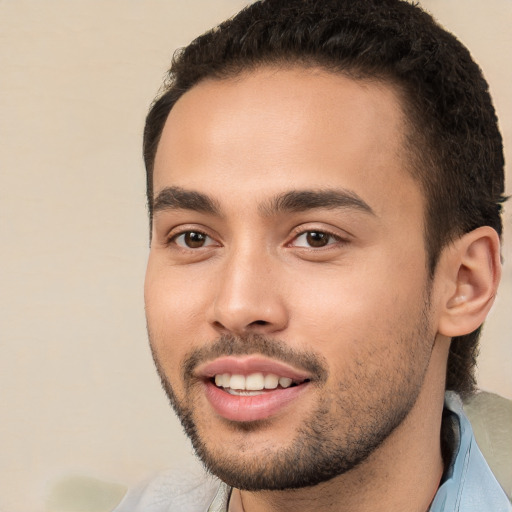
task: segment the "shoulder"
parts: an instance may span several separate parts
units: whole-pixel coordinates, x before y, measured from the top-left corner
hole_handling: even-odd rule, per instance
[[[506,480],[500,482],[492,469],[496,448],[505,432],[496,426],[503,421],[503,405],[496,401],[493,396],[480,396],[476,395],[467,400],[464,405],[457,394],[449,390],[445,395],[445,409],[452,425],[454,437],[454,451],[451,463],[447,469],[433,502],[430,511],[435,512],[461,511],[468,512],[512,512],[512,507],[505,490],[507,484]],[[487,446],[487,452],[480,449],[468,416],[472,417],[474,423],[487,416],[487,424],[485,430],[480,430],[480,435],[492,440]],[[489,408],[495,409],[499,419],[492,421],[488,413]],[[510,423],[508,427],[508,440],[504,442],[510,446]],[[511,457],[505,456],[509,462]]]
[[[493,473],[508,497],[512,500],[512,401],[492,393],[481,391],[463,401],[463,409],[470,421],[476,441],[485,459]]]
[[[188,512],[195,512],[206,510],[214,497],[220,482],[215,478],[208,475],[201,469],[192,468],[167,470],[160,473],[153,479],[129,491],[118,506],[113,512],[169,512],[173,511]]]

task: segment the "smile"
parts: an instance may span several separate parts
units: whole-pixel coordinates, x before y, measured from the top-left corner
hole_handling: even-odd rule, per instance
[[[245,422],[261,420],[286,412],[290,404],[299,398],[306,390],[310,388],[311,378],[306,372],[299,370],[284,363],[257,356],[237,357],[228,356],[200,366],[195,373],[203,382],[205,395],[207,400],[215,413],[225,419],[237,422]]]
[[[230,373],[216,374],[213,381],[217,387],[222,388],[227,392],[233,395],[244,396],[256,396],[264,393],[268,390],[283,389],[298,385],[305,381],[295,381],[291,378],[282,376],[280,377],[271,373],[264,375],[263,373],[257,372],[246,376],[238,374],[228,374]]]

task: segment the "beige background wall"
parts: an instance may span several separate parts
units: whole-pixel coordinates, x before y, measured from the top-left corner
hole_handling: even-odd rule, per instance
[[[147,244],[143,167],[139,150],[144,114],[159,86],[174,49],[247,3],[241,0],[45,0],[0,1],[0,512],[42,511],[48,489],[65,474],[87,475],[131,485],[165,467],[180,465],[190,458],[190,449],[168,407],[154,372],[146,342],[142,290]],[[470,47],[490,81],[506,142],[508,161],[512,161],[512,65],[512,2],[508,0],[425,0],[421,2]],[[508,206],[506,217],[508,236],[504,252],[507,261],[501,293],[485,331],[479,371],[481,386],[512,398],[512,316],[509,312],[512,305],[512,206]],[[508,193],[512,193],[510,167]]]

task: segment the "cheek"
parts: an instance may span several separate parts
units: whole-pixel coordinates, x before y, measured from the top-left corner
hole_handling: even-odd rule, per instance
[[[180,363],[188,352],[196,345],[200,345],[205,338],[204,329],[204,292],[201,288],[201,280],[189,281],[182,273],[157,265],[149,260],[144,289],[146,318],[151,346],[160,366],[169,380],[174,384],[179,382]]]
[[[294,298],[295,318],[299,319],[297,330],[304,344],[312,344],[328,358],[332,357],[332,361],[340,361],[341,366],[345,365],[345,361],[360,359],[362,352],[386,354],[386,358],[391,357],[389,351],[398,350],[397,339],[408,336],[417,324],[424,305],[425,274],[423,269],[415,268],[407,269],[391,260],[384,266],[382,257],[378,262],[343,268],[336,268],[326,274],[317,274],[314,285],[295,289]]]
[[[347,332],[357,327],[358,329],[375,322],[382,322],[398,313],[401,306],[405,306],[410,299],[409,293],[404,290],[397,291],[390,281],[370,272],[347,272],[345,268],[325,275],[321,279],[317,276],[316,281],[303,288],[299,286],[293,294],[294,299],[291,307],[301,311],[297,317],[302,319],[302,323],[306,324],[316,329],[330,331],[334,328],[338,331]]]
[[[146,275],[144,293],[147,318],[150,327],[154,326],[163,331],[170,330],[178,337],[185,324],[190,333],[198,326],[198,318],[208,300],[207,294],[211,284],[202,275],[196,272],[192,274],[185,268],[167,265],[164,259],[157,255],[153,257],[150,254]]]

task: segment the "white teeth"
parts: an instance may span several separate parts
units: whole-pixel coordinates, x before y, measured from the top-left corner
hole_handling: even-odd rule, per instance
[[[264,388],[267,389],[276,389],[279,384],[279,379],[276,375],[272,374],[269,374],[265,376],[264,381]]]
[[[232,390],[253,392],[251,391],[260,391],[264,389],[272,390],[277,388],[279,385],[283,388],[287,388],[291,386],[293,382],[291,378],[285,377],[279,377],[274,374],[269,374],[265,375],[261,372],[257,372],[246,376],[238,374],[231,375],[227,373],[215,375],[214,379],[216,386]],[[246,396],[252,396],[249,392]]]
[[[255,373],[247,376],[245,380],[245,389],[248,390],[260,390],[264,389],[264,377],[262,373]]]
[[[230,379],[229,386],[231,389],[244,390],[246,389],[245,383],[246,381],[245,377],[242,375],[238,375],[234,374],[236,375],[232,375]]]
[[[228,388],[226,390],[227,394],[228,393],[235,396],[255,396],[263,394],[262,390],[258,391],[239,390],[235,390]]]
[[[292,379],[284,377],[280,377],[282,378],[279,378],[279,384],[284,388],[288,388],[292,383]]]

